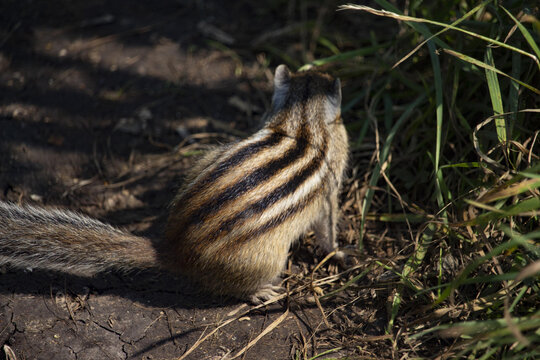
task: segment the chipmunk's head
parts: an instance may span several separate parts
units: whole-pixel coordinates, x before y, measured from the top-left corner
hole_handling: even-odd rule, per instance
[[[327,124],[333,123],[340,118],[341,110],[341,87],[340,80],[332,78],[330,75],[314,71],[299,72],[294,74],[290,72],[286,65],[280,65],[276,68],[274,80],[274,92],[272,100],[272,107],[270,111],[270,118],[274,115],[280,117],[284,115],[294,121]]]

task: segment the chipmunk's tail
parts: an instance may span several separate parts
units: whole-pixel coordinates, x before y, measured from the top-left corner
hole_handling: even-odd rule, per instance
[[[132,235],[114,227],[91,218],[74,212],[56,209],[47,209],[31,206],[20,206],[10,203],[0,202],[0,265],[7,264],[21,268],[34,268],[58,271],[85,276],[91,276],[97,273],[109,270],[118,270],[122,271],[139,270],[158,267],[157,254],[149,239]]]

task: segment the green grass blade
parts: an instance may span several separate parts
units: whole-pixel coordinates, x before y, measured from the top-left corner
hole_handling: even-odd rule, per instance
[[[436,112],[436,136],[435,149],[434,168],[436,191],[436,197],[438,204],[441,209],[444,208],[444,202],[442,194],[441,174],[439,168],[441,149],[443,114],[443,91],[442,78],[439,58],[436,52],[435,46],[432,42],[428,42],[428,47],[432,64],[434,80]],[[443,209],[442,217],[446,220],[446,213]]]
[[[366,219],[370,221],[390,222],[413,223],[424,223],[429,219],[424,215],[419,214],[401,213],[380,213],[375,215],[373,214],[367,214]]]
[[[313,357],[312,357],[307,360],[315,360],[327,355],[341,350],[343,348],[341,347],[337,347],[321,352],[323,353],[318,354]],[[327,359],[332,359],[330,358],[324,358]]]
[[[508,10],[501,5],[498,6],[503,9],[509,17],[513,20],[524,37],[531,48],[532,48],[536,55],[537,59],[540,59],[540,49],[536,43],[532,36],[522,23],[517,20]],[[540,65],[537,60],[537,66],[538,64],[540,70]]]
[[[531,198],[519,202],[513,205],[504,208],[497,212],[492,211],[478,216],[468,221],[458,224],[459,225],[465,225],[469,226],[476,225],[484,225],[490,222],[495,221],[500,219],[529,213],[540,209],[540,198]]]
[[[464,61],[482,68],[484,69],[488,69],[506,77],[514,81],[537,94],[540,95],[540,90],[523,82],[519,80],[514,78],[507,74],[490,65],[471,57],[453,50],[443,49],[444,52],[456,57]]]
[[[497,275],[493,275],[479,276],[469,277],[462,280],[461,285],[481,284],[494,283],[499,283],[504,281],[508,281],[515,280],[520,273],[518,272],[510,272]],[[451,286],[451,283],[441,283],[419,291],[413,296],[419,297],[434,290],[437,290]]]
[[[395,294],[392,299],[391,310],[390,318],[387,326],[386,333],[391,335],[394,324],[396,318],[401,304],[403,287],[402,285]]]
[[[506,319],[493,319],[495,320],[473,321],[467,321],[454,324],[442,325],[431,328],[410,336],[411,339],[415,339],[437,331],[441,331],[445,337],[457,337],[465,335],[471,336],[483,334],[490,332],[494,335],[502,335],[501,330],[509,335],[510,333]],[[534,318],[523,317],[514,319],[517,323],[516,325],[522,330],[537,328],[540,324],[540,318]]]
[[[301,65],[301,63],[293,57],[288,54],[280,48],[279,47],[266,44],[266,45],[263,46],[263,49],[277,58],[289,66],[293,69],[298,69]]]
[[[494,115],[499,115],[505,112],[504,111],[498,78],[497,77],[497,73],[489,68],[485,68],[486,77],[491,100]],[[505,117],[496,117],[495,120],[496,130],[499,142],[502,143],[507,143],[506,125]],[[495,68],[495,66],[492,51],[490,47],[487,47],[485,58],[485,61],[490,67]]]
[[[411,18],[411,21],[404,20],[405,23],[416,31],[422,34],[426,39],[431,37],[433,35],[428,28],[423,24],[419,22],[412,21],[417,18]],[[390,10],[394,15],[403,16],[401,12],[395,7],[391,4],[384,0],[375,0],[379,5],[389,11],[383,12],[387,14]],[[362,10],[372,12],[366,9],[375,10],[373,9],[359,5],[345,5],[338,8],[343,9]],[[449,47],[446,43],[436,36],[433,40],[438,46],[445,48]],[[381,15],[377,13],[373,14]]]
[[[487,42],[519,53],[532,59],[540,68],[540,60],[535,55],[515,47],[499,41],[461,28],[431,20],[402,15],[399,11],[385,1],[383,0],[376,0],[381,6],[395,9],[395,12],[374,9],[367,6],[359,5],[344,5],[339,7],[339,9],[354,10],[366,11],[375,15],[393,18],[404,21],[409,25],[419,31],[427,38],[431,36],[430,32],[425,33],[425,30],[420,31],[419,28],[415,28],[412,24],[419,23],[426,23],[458,31]],[[450,48],[442,41],[436,43],[444,48]],[[382,5],[386,3],[386,7]]]
[[[517,242],[526,249],[537,257],[540,257],[540,246],[538,246],[539,242],[535,241],[534,243],[530,243],[530,239],[540,239],[540,231],[536,231],[523,235],[511,229],[505,225],[501,225],[500,227],[503,232],[513,240]],[[540,210],[538,207],[537,210]]]
[[[526,192],[530,192],[534,189],[540,188],[540,178],[536,178],[528,179],[520,181],[514,181],[515,178],[510,181],[506,182],[499,186],[493,188],[483,195],[478,201],[484,203],[500,200],[515,196]]]
[[[485,163],[477,162],[465,162],[467,163],[463,163],[449,164],[441,166],[440,169],[451,168],[475,168],[486,167],[486,165]]]
[[[518,83],[511,81],[510,83],[508,97],[508,109],[511,114],[508,117],[507,129],[508,133],[508,138],[512,140],[512,135],[513,129],[518,118],[517,113],[519,109],[519,90],[520,88]],[[512,53],[512,66],[511,77],[518,79],[521,74],[521,59],[518,53]]]
[[[340,50],[328,39],[324,37],[319,37],[318,41],[321,45],[325,47],[329,50],[335,55],[340,54]]]
[[[388,47],[391,44],[387,42],[382,44],[366,47],[359,49],[341,53],[328,57],[315,60],[308,64],[306,64],[299,68],[299,71],[303,71],[308,69],[313,66],[321,66],[329,63],[333,63],[347,60],[361,56],[371,55],[380,49]]]
[[[391,67],[394,68],[414,54],[420,48],[429,41],[434,38],[438,38],[442,34],[450,29],[448,26],[444,28],[420,43],[415,48],[402,58],[395,64]],[[483,8],[493,0],[486,0],[472,9],[460,18],[453,22],[450,26],[456,26],[476,13]]]

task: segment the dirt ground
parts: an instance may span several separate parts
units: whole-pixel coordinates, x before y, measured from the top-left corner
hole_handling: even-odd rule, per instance
[[[58,1],[6,0],[0,6],[0,199],[75,209],[138,234],[160,239],[167,211],[167,205],[186,171],[208,145],[243,137],[256,127],[271,94],[272,69],[280,63],[261,45],[271,32],[291,25],[291,7],[282,11],[288,2],[270,2],[264,10],[249,1],[183,1],[155,0],[151,2],[117,1]],[[89,279],[38,271],[0,268],[0,345],[6,346],[0,354],[2,360],[12,349],[17,359],[176,359],[221,323],[248,308],[240,302],[207,297],[182,280],[165,274],[145,273],[126,275],[110,274]],[[327,329],[318,306],[294,299],[250,312],[218,330],[188,355],[187,359],[224,359],[236,354],[277,319],[280,324],[241,356],[245,359],[284,359],[315,355],[342,345],[311,336],[314,329]],[[335,314],[331,339],[340,339],[340,323],[354,318],[358,331],[375,337],[384,335],[384,307],[378,315],[357,308],[358,313],[341,318]],[[289,274],[312,267],[322,259],[309,248],[295,247]],[[354,344],[327,355],[333,357],[357,354]],[[294,54],[294,43],[283,50]],[[366,304],[379,301],[365,297]],[[290,312],[282,319],[289,304]]]

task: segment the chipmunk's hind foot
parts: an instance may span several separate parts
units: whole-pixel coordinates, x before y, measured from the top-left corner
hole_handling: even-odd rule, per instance
[[[261,286],[255,294],[249,296],[248,299],[252,304],[258,305],[263,303],[282,294],[284,292],[284,288],[278,285],[274,285],[270,283]]]

